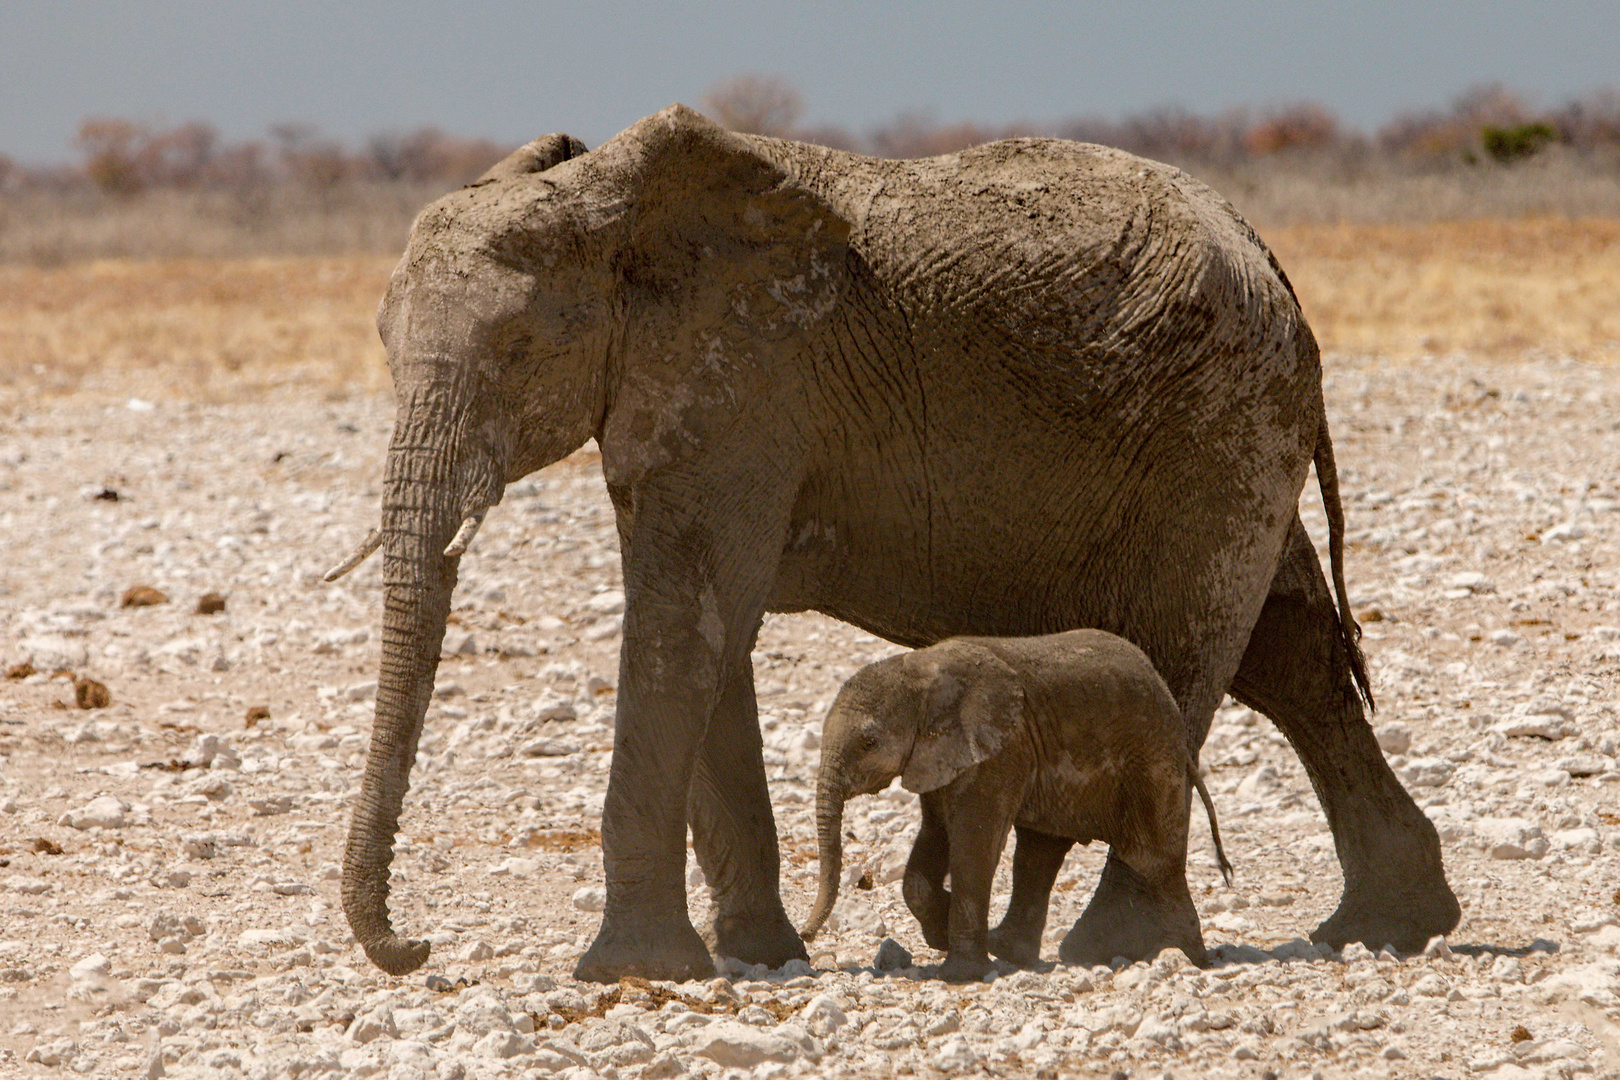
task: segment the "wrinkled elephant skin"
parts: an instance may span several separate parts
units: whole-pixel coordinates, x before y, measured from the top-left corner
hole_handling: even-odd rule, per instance
[[[1023,138],[920,161],[882,161],[792,142],[731,134],[675,105],[589,152],[568,136],[543,137],[421,213],[377,315],[399,403],[375,540],[384,554],[385,604],[375,730],[344,864],[344,910],[369,958],[396,975],[422,964],[428,947],[396,936],[386,911],[393,840],[431,688],[459,560],[505,485],[597,438],[617,518],[627,597],[614,750],[602,826],[607,897],[603,923],[577,974],[605,981],[629,974],[680,979],[712,972],[710,952],[687,918],[683,870],[688,829],[716,899],[715,951],[772,966],[805,953],[782,907],[749,656],[763,612],[816,609],[913,648],[954,635],[1038,635],[1087,625],[1120,634],[1144,650],[1164,677],[1198,742],[1226,690],[1268,713],[1299,751],[1333,829],[1347,885],[1341,908],[1317,933],[1410,949],[1453,927],[1459,911],[1444,878],[1437,835],[1387,768],[1361,712],[1358,653],[1295,512],[1313,458],[1333,522],[1340,523],[1316,346],[1289,286],[1260,240],[1222,199],[1179,171],[1107,148]],[[1104,914],[1131,903],[1114,874],[1092,903]],[[1339,530],[1332,560],[1343,604]]]

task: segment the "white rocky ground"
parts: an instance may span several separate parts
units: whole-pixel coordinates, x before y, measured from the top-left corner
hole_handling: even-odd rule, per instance
[[[254,406],[112,401],[94,389],[5,418],[0,429],[0,660],[39,669],[0,688],[0,1075],[434,1077],[934,1074],[1553,1076],[1620,1074],[1620,819],[1618,815],[1620,370],[1529,358],[1513,366],[1332,357],[1327,384],[1350,520],[1350,576],[1382,707],[1376,721],[1392,762],[1441,830],[1465,921],[1423,957],[1319,950],[1300,940],[1334,905],[1341,885],[1329,835],[1297,760],[1265,720],[1234,704],[1221,711],[1204,754],[1238,880],[1221,888],[1199,819],[1190,874],[1217,966],[1198,972],[1174,954],[1118,971],[1056,968],[958,988],[937,982],[896,880],[917,821],[912,797],[897,791],[851,804],[850,880],[869,874],[872,890],[849,887],[814,968],[737,970],[708,984],[594,987],[568,977],[601,907],[598,831],[611,735],[621,599],[612,520],[595,457],[586,451],[510,489],[469,556],[407,811],[394,878],[396,925],[435,942],[429,967],[401,981],[382,976],[357,952],[338,908],[337,867],[373,708],[380,570],[376,560],[335,587],[317,577],[373,523],[392,407],[383,399],[331,403],[292,389]],[[754,657],[790,914],[803,918],[815,885],[812,792],[820,718],[842,678],[893,647],[829,619],[770,617]],[[1087,900],[1102,855],[1074,854],[1054,900],[1048,954]],[[60,668],[105,682],[112,705],[81,711]],[[914,950],[921,967],[873,970],[885,935]],[[120,608],[133,585],[159,588],[167,604]],[[226,595],[222,614],[193,614],[207,591]],[[1312,484],[1302,503],[1314,530],[1323,520]],[[707,904],[694,867],[693,911]]]

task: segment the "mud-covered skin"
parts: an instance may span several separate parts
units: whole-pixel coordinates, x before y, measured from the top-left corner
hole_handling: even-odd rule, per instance
[[[1088,965],[1152,957],[1166,947],[1180,948],[1195,964],[1207,964],[1199,922],[1185,878],[1188,802],[1195,777],[1185,719],[1147,657],[1126,640],[1100,630],[1081,630],[1031,638],[958,638],[867,666],[846,683],[825,721],[817,803],[821,887],[803,934],[813,936],[832,909],[841,873],[843,803],[852,794],[881,790],[898,775],[906,788],[921,794],[922,823],[903,877],[902,892],[931,947],[949,952],[939,976],[950,981],[979,978],[988,969],[990,952],[1026,967],[1037,962],[1051,889],[1069,847],[1101,839],[1110,846],[1112,877],[1063,942],[1061,959]],[[991,886],[1008,830],[1018,828],[1011,903],[1000,927],[987,928]],[[1106,899],[1118,895],[1129,900],[1128,918]]]
[[[1313,555],[1287,543],[1306,471],[1315,459],[1336,538],[1342,538],[1315,343],[1272,256],[1226,202],[1179,171],[1109,149],[1054,140],[1014,139],[928,160],[897,162],[728,132],[675,105],[587,153],[568,136],[546,136],[421,213],[378,313],[399,409],[383,493],[382,546],[387,584],[373,745],[345,859],[344,908],[367,955],[397,974],[424,957],[387,923],[387,871],[460,556],[443,553],[515,481],[596,437],[618,520],[627,595],[614,752],[602,827],[608,907],[581,974],[703,975],[711,963],[688,919],[681,884],[689,822],[700,861],[716,868],[715,949],[772,964],[804,953],[780,906],[774,826],[757,749],[748,655],[763,611],[820,610],[911,647],[958,635],[1034,635],[1094,625],[1141,646],[1165,678],[1197,744],[1229,684],[1265,706],[1299,750],[1338,837],[1348,891],[1329,938],[1348,928],[1371,943],[1421,941],[1456,922],[1434,832],[1387,769],[1361,718],[1355,649]],[[1274,608],[1290,632],[1250,635]],[[1277,569],[1310,588],[1269,594]]]

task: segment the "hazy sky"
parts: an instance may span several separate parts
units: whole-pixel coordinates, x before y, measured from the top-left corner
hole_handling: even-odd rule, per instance
[[[1401,0],[1394,2],[1127,0],[1091,3],[756,0],[674,3],[578,0],[569,3],[382,0],[242,0],[99,2],[17,0],[0,5],[0,152],[28,162],[72,158],[71,137],[83,116],[110,115],[153,121],[209,120],[231,139],[261,136],[269,123],[310,122],[345,140],[427,124],[515,143],[559,129],[595,145],[638,118],[677,100],[696,106],[712,83],[745,70],[779,74],[800,88],[807,107],[806,121],[866,130],[905,109],[929,110],[940,120],[1043,121],[1083,113],[1112,117],[1168,103],[1210,113],[1229,106],[1319,100],[1354,125],[1371,130],[1401,110],[1443,105],[1472,84],[1499,80],[1543,106],[1620,80],[1620,0]]]

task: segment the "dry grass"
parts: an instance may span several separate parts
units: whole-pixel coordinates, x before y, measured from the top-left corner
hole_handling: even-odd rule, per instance
[[[311,383],[336,394],[385,390],[389,380],[371,319],[394,260],[379,256],[237,260],[99,261],[56,267],[0,266],[0,397],[85,391],[198,400],[237,398],[290,382]],[[1325,350],[1413,357],[1457,351],[1506,358],[1536,347],[1593,359],[1620,358],[1620,219],[1449,222],[1419,225],[1298,225],[1266,230],[1266,237],[1287,269]]]
[[[0,266],[0,392],[9,396],[102,389],[109,393],[196,400],[235,398],[288,382],[314,383],[335,392],[373,392],[388,387],[388,375],[372,318],[394,260],[380,257],[231,260],[105,260],[57,267]]]
[[[1508,358],[1534,348],[1592,359],[1620,357],[1620,218],[1458,221],[1415,225],[1300,225],[1264,231],[1266,238],[1289,275],[1324,350],[1406,356],[1458,352]]]

